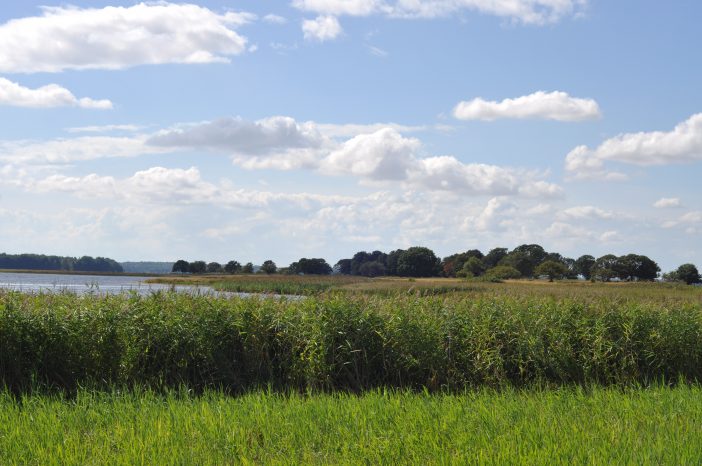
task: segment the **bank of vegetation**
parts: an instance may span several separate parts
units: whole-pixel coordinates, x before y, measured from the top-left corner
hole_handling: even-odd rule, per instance
[[[702,379],[702,306],[697,288],[679,288],[645,299],[631,299],[613,290],[602,297],[595,292],[577,297],[520,295],[520,291],[432,297],[401,294],[382,296],[326,294],[299,301],[226,298],[162,292],[153,295],[77,296],[70,294],[25,294],[7,291],[0,294],[0,384],[16,394],[41,388],[70,392],[82,386],[99,388],[140,387],[162,390],[186,386],[194,390],[220,389],[231,394],[267,388],[283,391],[364,391],[383,388],[458,392],[477,387],[501,387],[619,385],[684,382],[696,383]]]
[[[658,278],[661,270],[658,264],[647,256],[633,253],[620,256],[609,254],[597,258],[586,254],[574,260],[555,252],[548,252],[539,244],[523,244],[510,251],[506,248],[494,248],[485,254],[476,249],[450,255],[440,260],[431,249],[424,247],[411,247],[406,250],[399,249],[386,253],[377,250],[372,252],[359,251],[351,258],[341,259],[332,267],[322,258],[302,258],[286,267],[278,267],[274,261],[267,260],[257,268],[250,262],[243,265],[233,259],[225,265],[215,262],[178,260],[172,267],[172,273],[201,275],[206,274],[226,274],[233,275],[258,273],[268,275],[278,274],[291,275],[328,275],[333,274],[373,278],[382,276],[468,278],[495,281],[510,279],[545,277],[552,281],[558,279],[582,279],[594,281],[652,281]],[[698,269],[692,264],[684,264],[675,270],[663,275],[665,281],[680,281],[689,284],[702,282]]]
[[[0,269],[13,270],[65,271],[82,272],[120,273],[124,271],[121,265],[112,259],[101,257],[82,256],[81,258],[71,257],[31,254],[19,254],[15,255],[0,253]]]

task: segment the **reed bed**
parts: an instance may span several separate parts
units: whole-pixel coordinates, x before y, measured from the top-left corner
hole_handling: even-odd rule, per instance
[[[330,294],[297,301],[251,298],[242,299],[160,292],[144,297],[133,294],[114,295],[32,294],[0,292],[0,385],[16,395],[36,390],[75,393],[81,386],[104,390],[139,387],[162,391],[184,386],[196,391],[216,389],[229,393],[241,393],[263,388],[283,392],[361,392],[381,388],[456,392],[481,387],[632,386],[702,381],[702,305],[692,302],[593,296],[587,299],[522,296],[452,296],[426,297],[403,294],[390,297],[340,294]]]

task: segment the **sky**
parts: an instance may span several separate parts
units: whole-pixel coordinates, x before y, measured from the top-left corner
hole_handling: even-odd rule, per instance
[[[702,267],[702,196],[702,105],[701,2],[692,0],[293,0],[158,2],[45,0],[7,3],[0,11],[0,252],[106,256],[120,260],[189,260],[259,262],[272,258],[280,267],[303,257],[323,257],[332,264],[357,252],[427,246],[441,256],[476,248],[483,250],[534,243],[567,256],[639,253],[652,257],[665,272],[689,261]]]

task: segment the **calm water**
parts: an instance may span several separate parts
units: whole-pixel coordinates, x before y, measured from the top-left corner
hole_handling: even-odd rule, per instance
[[[161,290],[171,290],[191,292],[196,291],[211,292],[211,288],[203,287],[198,288],[187,286],[176,286],[157,284],[147,284],[144,277],[120,276],[76,275],[50,274],[16,273],[0,273],[0,289],[8,289],[29,292],[51,292],[70,291],[78,294],[93,293],[117,293],[131,291],[135,291],[141,294],[146,294]]]

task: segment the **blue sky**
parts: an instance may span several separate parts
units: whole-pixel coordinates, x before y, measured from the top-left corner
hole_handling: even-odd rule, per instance
[[[283,266],[301,257],[323,257],[332,263],[357,251],[426,245],[442,256],[469,249],[536,243],[569,256],[638,253],[648,254],[667,271],[686,261],[701,265],[702,207],[698,190],[702,157],[702,56],[699,51],[702,4],[694,1],[502,0],[294,0],[290,1],[110,2],[14,2],[0,11],[0,236],[4,252],[110,256],[120,260],[273,260]]]

